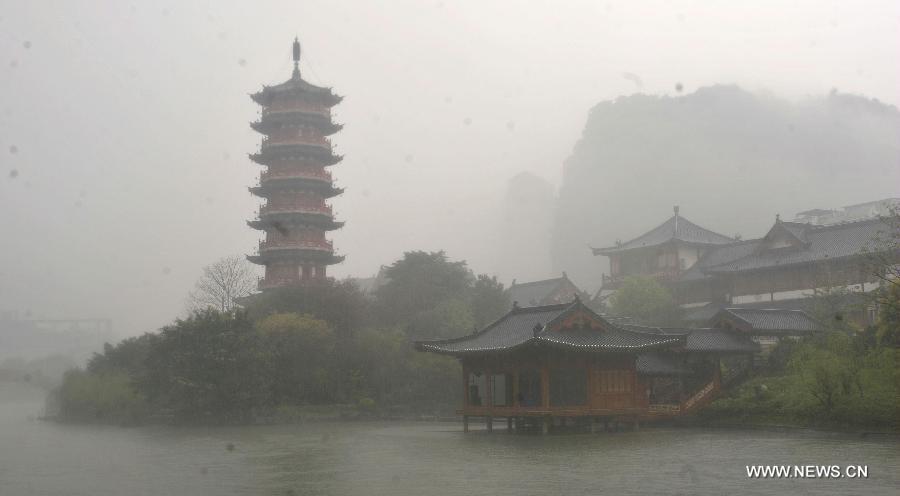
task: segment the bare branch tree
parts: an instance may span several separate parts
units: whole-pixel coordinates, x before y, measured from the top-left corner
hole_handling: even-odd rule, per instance
[[[197,282],[194,289],[188,296],[188,306],[190,310],[199,310],[209,308],[214,308],[224,312],[231,311],[235,306],[235,299],[249,295],[256,286],[256,276],[251,265],[242,256],[229,256],[203,268],[203,275]]]

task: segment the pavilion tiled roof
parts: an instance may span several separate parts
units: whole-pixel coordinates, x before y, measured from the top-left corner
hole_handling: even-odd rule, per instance
[[[625,325],[630,329],[640,332],[671,336],[685,336],[686,340],[682,350],[689,352],[743,353],[758,351],[759,346],[747,337],[737,332],[718,328],[672,328]]]
[[[626,329],[607,321],[576,300],[572,303],[516,308],[482,330],[469,336],[435,341],[420,341],[415,343],[418,350],[454,355],[507,351],[526,345],[552,346],[584,351],[633,352],[681,344],[685,341],[682,336],[666,336],[641,333]],[[554,329],[554,323],[574,311],[583,311],[591,314],[593,318],[603,323],[603,329]]]
[[[712,322],[718,322],[727,317],[735,318],[744,323],[753,331],[782,332],[814,332],[822,330],[822,326],[813,319],[805,312],[801,310],[781,309],[730,308],[725,308],[712,318]]]
[[[802,230],[793,224],[787,228],[792,232],[797,231],[797,235],[802,237],[803,245],[796,247],[768,249],[757,249],[745,256],[721,264],[709,266],[702,270],[708,273],[727,273],[781,267],[788,265],[833,260],[861,255],[865,250],[876,251],[880,249],[878,240],[887,238],[891,232],[891,226],[879,219],[826,226],[807,226]]]
[[[658,246],[671,241],[679,241],[690,244],[711,245],[733,243],[733,239],[704,228],[679,215],[674,215],[658,227],[630,241],[610,247],[593,249],[594,255],[606,255],[638,248]]]

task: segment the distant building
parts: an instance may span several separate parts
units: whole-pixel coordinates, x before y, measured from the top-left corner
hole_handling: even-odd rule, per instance
[[[826,225],[864,220],[870,220],[889,215],[900,207],[900,198],[890,198],[881,200],[846,206],[839,210],[823,209],[813,209],[798,213],[793,222],[817,225]]]
[[[617,289],[626,276],[648,276],[663,282],[673,281],[693,266],[715,247],[732,244],[736,240],[704,228],[679,215],[679,208],[676,206],[672,217],[656,228],[632,240],[609,247],[592,249],[594,255],[603,255],[610,259],[610,275],[603,275],[603,288],[609,290]]]
[[[725,308],[719,311],[709,322],[710,327],[736,331],[746,335],[761,346],[762,353],[766,354],[779,342],[784,339],[794,339],[810,335],[823,330],[823,326],[810,317],[807,313],[800,310],[782,309]]]
[[[564,271],[562,277],[524,283],[518,283],[514,279],[508,290],[509,301],[516,302],[521,306],[534,306],[547,305],[571,301],[575,298],[586,296],[568,277]]]
[[[706,321],[723,307],[764,305],[771,307],[788,306],[787,302],[809,297],[817,290],[835,288],[856,292],[868,292],[878,287],[881,281],[866,265],[868,253],[896,249],[878,243],[890,235],[892,227],[880,217],[828,225],[785,222],[778,218],[764,237],[750,240],[734,240],[696,225],[679,216],[676,207],[676,214],[662,225],[634,240],[611,247],[593,250],[594,254],[610,257],[611,275],[605,278],[600,294],[613,292],[626,276],[649,276],[668,287],[681,305],[692,310],[694,320]],[[855,319],[863,323],[871,323],[875,313],[863,312]]]
[[[342,189],[334,186],[331,174],[324,168],[339,163],[342,157],[334,154],[328,137],[343,127],[332,122],[331,108],[343,99],[328,88],[315,86],[302,79],[299,71],[300,45],[296,39],[293,45],[294,70],[291,79],[274,86],[267,86],[250,97],[262,107],[261,117],[250,127],[264,135],[259,152],[249,156],[253,161],[267,168],[260,175],[259,185],[249,189],[253,194],[267,200],[258,211],[258,217],[248,223],[251,227],[265,232],[265,240],[260,241],[257,253],[247,257],[251,262],[265,266],[265,277],[259,281],[259,289],[263,290],[325,279],[327,266],[343,261],[343,257],[335,255],[332,242],[326,239],[326,232],[340,228],[344,224],[334,220],[332,209],[326,200],[342,193]]]

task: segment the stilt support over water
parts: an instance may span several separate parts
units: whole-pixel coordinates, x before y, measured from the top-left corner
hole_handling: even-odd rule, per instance
[[[507,431],[508,433],[512,433],[513,431],[513,417],[507,417]]]
[[[486,428],[489,433],[492,432],[493,428],[493,417],[491,416],[486,416],[485,418]]]
[[[543,417],[542,428],[542,435],[545,435],[549,433],[549,428],[552,421],[552,417],[550,416],[545,416]]]
[[[467,415],[463,415],[463,427],[464,433],[468,433],[469,431],[469,416]]]

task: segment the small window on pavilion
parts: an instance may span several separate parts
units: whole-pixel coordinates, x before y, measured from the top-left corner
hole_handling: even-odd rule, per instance
[[[523,370],[519,372],[518,381],[518,392],[516,400],[519,407],[537,407],[542,405],[541,386],[541,381],[540,372],[534,368],[529,370]]]
[[[486,400],[485,396],[487,388],[487,375],[481,372],[473,372],[469,374],[468,383],[468,404],[472,406],[479,406],[486,405]]]
[[[550,371],[550,405],[555,407],[562,406],[575,406],[587,404],[587,373],[585,369],[579,368],[559,368]]]
[[[494,374],[491,376],[492,406],[513,406],[513,376],[510,374]]]

